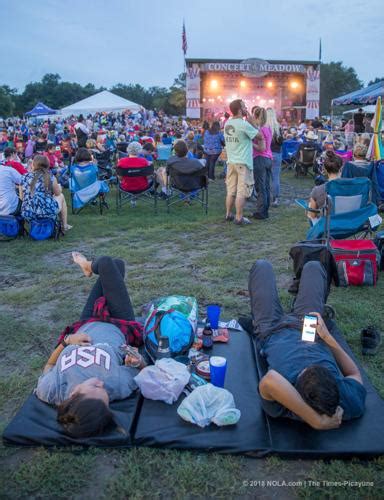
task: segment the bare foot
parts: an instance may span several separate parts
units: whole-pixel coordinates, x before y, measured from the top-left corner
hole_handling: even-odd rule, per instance
[[[79,265],[83,272],[86,277],[91,277],[92,275],[91,261],[88,261],[84,255],[79,252],[72,252],[72,257],[74,262]]]

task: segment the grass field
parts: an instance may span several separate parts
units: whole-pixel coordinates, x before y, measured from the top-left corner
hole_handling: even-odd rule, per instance
[[[306,197],[311,186],[311,179],[294,179],[290,172],[283,175],[283,198],[281,207],[272,210],[269,221],[257,221],[247,228],[223,222],[224,183],[220,180],[210,185],[210,209],[207,217],[198,206],[180,206],[167,215],[162,201],[158,216],[153,215],[151,209],[139,203],[136,208],[126,207],[118,217],[111,195],[111,210],[101,217],[90,209],[68,219],[74,227],[61,241],[33,242],[27,239],[0,243],[0,355],[0,422],[2,430],[34,387],[41,369],[53,348],[59,332],[78,318],[91,284],[71,262],[71,251],[80,250],[89,257],[104,254],[123,258],[127,264],[126,280],[137,315],[141,306],[157,296],[177,293],[195,295],[201,308],[211,301],[220,301],[225,319],[249,313],[247,290],[248,271],[256,258],[266,258],[272,261],[277,275],[283,303],[288,307],[290,298],[285,290],[291,276],[292,267],[288,255],[291,245],[304,237],[307,227],[303,212],[292,203],[296,196]],[[246,458],[150,449],[110,450],[89,449],[51,450],[2,447],[0,451],[0,498],[144,498],[155,497],[172,498],[257,496],[261,498],[384,498],[384,458],[368,461],[314,461]],[[373,358],[361,358],[359,334],[361,328],[384,317],[384,281],[382,277],[376,288],[333,289],[328,302],[336,308],[338,324],[378,390],[384,398],[384,348]],[[349,480],[374,482],[374,486],[364,488],[328,487],[321,481],[345,481]],[[286,481],[286,486],[263,487],[258,481]],[[302,486],[305,481],[320,481],[319,487]]]

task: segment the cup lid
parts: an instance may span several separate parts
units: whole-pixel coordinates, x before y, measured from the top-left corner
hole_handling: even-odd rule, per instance
[[[219,367],[225,366],[226,362],[227,362],[226,358],[219,356],[211,356],[210,359],[210,363],[212,366]]]

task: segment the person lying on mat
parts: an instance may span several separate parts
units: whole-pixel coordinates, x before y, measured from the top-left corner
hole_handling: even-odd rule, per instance
[[[108,402],[127,398],[137,387],[133,377],[146,365],[141,355],[137,352],[125,355],[122,346],[128,344],[139,346],[142,342],[142,330],[140,325],[134,321],[134,314],[129,295],[124,282],[125,267],[122,260],[109,257],[101,257],[91,262],[78,252],[72,252],[73,259],[80,267],[87,278],[96,273],[98,278],[91,291],[80,318],[79,322],[66,329],[59,339],[59,343],[51,355],[37,384],[36,395],[40,400],[58,406],[58,419],[67,433],[75,437],[84,437],[100,433],[104,428],[114,421]]]
[[[258,385],[264,411],[272,417],[288,417],[301,419],[315,429],[322,430],[338,428],[342,421],[359,417],[364,413],[366,393],[360,372],[356,364],[329,332],[321,316],[323,312],[327,293],[327,281],[326,272],[321,263],[312,261],[305,264],[301,276],[299,289],[292,314],[284,314],[278,295],[274,272],[270,263],[259,259],[250,270],[249,287],[253,325],[253,332],[257,338],[257,346],[261,355],[265,357],[268,365],[268,371]],[[317,317],[317,332],[315,343],[302,341],[303,315],[312,315]]]

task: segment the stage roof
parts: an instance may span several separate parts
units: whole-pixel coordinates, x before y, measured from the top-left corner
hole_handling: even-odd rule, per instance
[[[223,63],[238,63],[246,60],[246,58],[238,59],[203,58],[202,58],[186,58],[185,61],[191,63],[210,63],[214,62]],[[316,65],[320,64],[320,61],[315,61],[293,60],[279,60],[265,59],[268,63],[273,64],[277,64],[292,63],[306,65]]]

